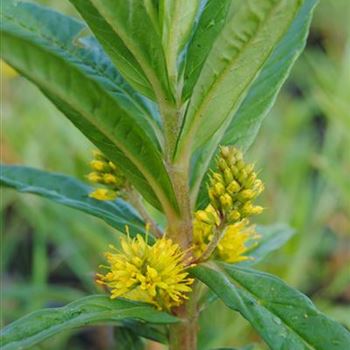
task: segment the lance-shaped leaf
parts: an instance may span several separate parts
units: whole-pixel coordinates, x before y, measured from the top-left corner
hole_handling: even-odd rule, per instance
[[[194,0],[190,1],[186,0],[160,0],[160,16],[162,23],[162,41],[163,45],[170,79],[173,83],[177,83],[177,74],[178,58],[179,54],[189,40],[199,8],[201,0]]]
[[[130,94],[131,87],[123,88],[125,83],[119,78],[112,82],[98,62],[91,62],[94,55],[86,52],[77,41],[81,32],[85,27],[81,22],[29,3],[16,3],[5,1],[1,10],[2,56],[12,65],[38,86],[67,116],[73,123],[113,161],[118,164],[138,189],[153,205],[160,206],[159,201],[165,210],[176,207],[174,192],[164,165],[157,140],[144,114],[145,110]]]
[[[66,103],[62,100],[46,91],[48,90],[41,89],[42,92],[60,109],[62,113],[66,115],[82,133],[88,137],[97,147],[114,162],[120,166],[121,163],[124,172],[131,180],[140,191],[149,202],[158,208],[160,208],[160,204],[153,191],[146,179],[136,166],[111,142],[108,138],[85,119],[83,117],[80,113],[74,110]]]
[[[89,193],[91,193],[92,188],[72,177],[60,174],[47,172],[32,168],[23,166],[1,165],[0,170],[0,182],[1,186],[13,188],[17,191],[36,194],[56,202],[82,211],[102,219],[109,224],[123,232],[125,231],[125,226],[128,225],[132,234],[142,233],[145,229],[145,225],[134,209],[127,203],[121,199],[114,201],[99,201],[89,197]]]
[[[184,78],[183,99],[185,101],[190,97],[193,89],[207,57],[209,54],[217,37],[225,23],[232,1],[233,0],[223,0],[218,2],[217,0],[208,0],[205,4],[205,6],[201,14],[198,25],[195,30],[186,55],[186,62]]]
[[[168,329],[165,328],[161,325],[149,325],[145,328],[145,322],[128,319],[123,321],[122,324],[124,328],[127,328],[131,330],[135,333],[144,338],[145,338],[156,341],[163,344],[167,344],[168,342]]]
[[[343,350],[350,347],[350,334],[343,326],[329,318],[316,309],[312,302],[300,292],[292,288],[275,276],[253,270],[236,267],[221,263],[209,266],[202,265],[193,269],[192,274],[212,289],[228,307],[241,313],[243,317],[247,319],[269,346],[273,350],[287,349],[300,350],[308,349],[327,350]]]
[[[226,131],[221,143],[229,145],[236,144],[244,151],[248,149],[254,140],[259,130],[261,123],[273,104],[282,86],[289,74],[294,63],[304,48],[312,17],[313,11],[319,0],[304,0],[302,5],[299,10],[289,29],[280,42],[265,65],[259,77],[251,87],[248,94],[239,109]]]
[[[90,0],[99,13],[102,15],[116,34],[121,40],[125,46],[133,55],[145,74],[153,89],[155,95],[160,103],[166,101],[170,102],[175,100],[169,84],[166,62],[163,51],[160,30],[154,23],[149,16],[143,0],[124,1],[102,0]]]
[[[199,207],[207,198],[207,193],[205,184],[206,180],[202,181],[204,175],[209,165],[213,163],[213,155],[215,154],[217,144],[220,143],[229,145],[236,144],[245,151],[246,151],[254,140],[265,116],[271,107],[282,85],[288,76],[291,69],[294,63],[304,48],[314,8],[318,0],[304,0],[288,30],[283,36],[267,61],[258,77],[250,88],[248,94],[244,100],[228,126],[223,137],[220,131],[211,138],[210,142],[195,153],[192,160],[193,165],[192,180],[192,197],[194,202],[197,198],[198,192],[200,187],[200,193],[197,204]]]
[[[116,339],[117,347],[117,348],[121,349],[136,350],[145,350],[145,345],[140,337],[134,332],[130,329],[122,327],[116,327],[114,330],[114,338]]]
[[[80,299],[61,308],[53,308],[36,311],[20,319],[5,327],[1,332],[1,342],[3,350],[27,349],[50,337],[63,331],[90,325],[111,324],[117,324],[125,320],[133,319],[156,324],[166,324],[178,322],[178,319],[164,312],[161,312],[146,304],[123,300],[110,300],[107,296],[99,295],[94,295]]]
[[[76,8],[87,23],[109,56],[123,76],[135,89],[151,99],[155,98],[153,89],[140,65],[133,55],[118,35],[114,32],[112,28],[92,4],[90,0],[69,0]]]
[[[264,66],[274,49],[288,29],[303,3],[298,0],[248,0],[242,2],[240,6],[227,21],[217,38],[202,69],[191,98],[186,114],[183,128],[180,137],[176,155],[182,157],[185,152],[192,152],[204,144],[215,134],[218,143],[250,87]]]

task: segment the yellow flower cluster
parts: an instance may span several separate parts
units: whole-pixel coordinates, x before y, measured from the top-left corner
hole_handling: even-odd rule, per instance
[[[105,253],[109,266],[104,266],[108,271],[105,275],[101,274],[97,274],[97,282],[108,287],[111,292],[111,298],[124,297],[128,299],[150,303],[154,305],[159,309],[169,310],[173,307],[181,304],[188,298],[186,294],[190,292],[193,279],[189,278],[183,253],[178,244],[173,243],[170,239],[163,237],[151,246],[139,234],[133,240],[129,236],[121,238],[121,251],[112,246],[110,248],[114,251]]]
[[[220,259],[229,263],[236,263],[251,259],[247,256],[243,254],[247,253],[252,247],[256,246],[256,240],[261,237],[255,231],[254,226],[250,225],[248,219],[244,219],[239,222],[229,225],[225,228],[225,232],[216,249],[216,253]]]
[[[263,207],[253,205],[253,202],[259,194],[263,191],[264,187],[262,181],[258,179],[253,165],[244,163],[242,152],[236,148],[231,146],[225,146],[220,148],[220,153],[216,162],[217,170],[211,174],[209,182],[208,191],[210,203],[204,210],[199,210],[195,213],[194,228],[194,253],[198,257],[204,252],[214,236],[220,232],[224,232],[215,251],[216,255],[223,260],[229,262],[236,262],[248,259],[243,254],[247,252],[248,248],[258,237],[254,230],[254,226],[249,226],[249,222],[248,217],[259,214],[263,211]]]
[[[93,171],[88,174],[87,177],[90,182],[104,185],[106,187],[98,188],[89,195],[89,196],[98,200],[115,200],[118,196],[125,197],[125,192],[124,190],[127,186],[127,182],[125,177],[120,171],[115,164],[105,157],[102,153],[98,151],[93,151],[94,159],[90,163],[91,168]]]

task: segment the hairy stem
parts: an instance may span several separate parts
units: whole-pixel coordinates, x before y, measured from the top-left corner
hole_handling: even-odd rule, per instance
[[[192,243],[192,216],[190,204],[188,179],[186,167],[176,164],[169,164],[168,168],[173,184],[175,191],[179,208],[179,215],[174,214],[172,218],[168,218],[168,230],[169,237],[175,241],[185,250],[191,247]]]
[[[175,154],[176,145],[179,133],[180,133],[181,126],[183,115],[182,107],[178,107],[174,104],[161,104],[160,107],[161,114],[163,115],[163,119],[165,138],[165,152],[166,162],[168,165],[172,163],[174,152]]]
[[[175,314],[182,319],[182,323],[175,324],[170,326],[169,346],[169,350],[197,350],[198,317],[198,286],[199,282],[195,282],[193,286],[193,291],[187,303],[179,307],[175,310]]]
[[[193,258],[191,249],[192,245],[192,212],[190,202],[188,173],[189,175],[189,168],[188,163],[176,164],[168,164],[168,170],[173,183],[179,206],[180,215],[168,218],[168,228],[167,232],[170,238],[181,246],[187,253],[186,258],[192,262]],[[182,305],[174,311],[175,315],[182,319],[182,323],[177,324],[170,326],[169,345],[169,350],[196,350],[197,346],[197,295],[195,285],[189,298],[188,302]]]
[[[190,200],[189,181],[189,157],[174,163],[173,158],[175,151],[177,139],[180,131],[183,115],[183,107],[170,106],[162,108],[165,133],[166,146],[165,149],[165,161],[175,192],[178,205],[178,212],[167,213],[167,222],[168,220],[167,233],[168,237],[180,245],[183,250],[186,251],[186,259],[193,260],[191,248],[192,246],[192,212]],[[196,350],[197,346],[197,299],[195,287],[189,297],[190,299],[184,304],[172,311],[175,315],[182,319],[182,323],[177,324],[170,326],[169,343],[170,350]]]
[[[174,163],[173,160],[173,156],[175,152],[176,144],[180,132],[184,108],[181,104],[179,96],[175,104],[160,104],[160,110],[163,118],[165,137],[165,161],[168,172],[173,185],[178,205],[178,212],[173,212],[167,213],[168,226],[167,231],[168,235],[185,250],[191,246],[192,242],[192,215],[189,192],[189,163],[187,159]]]

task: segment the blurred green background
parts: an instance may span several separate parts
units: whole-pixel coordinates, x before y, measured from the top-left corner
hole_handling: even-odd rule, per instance
[[[323,312],[350,328],[350,25],[350,0],[321,0],[316,12],[305,52],[294,67],[272,110],[268,115],[254,144],[246,156],[256,163],[267,189],[260,202],[266,209],[259,222],[264,224],[286,222],[296,229],[297,234],[285,247],[269,256],[259,268],[277,274],[309,296]],[[11,190],[2,190],[1,207],[2,245],[1,255],[2,283],[2,325],[6,324],[38,308],[61,305],[98,290],[94,283],[94,273],[108,244],[117,240],[117,234],[99,220],[28,194],[18,194]],[[93,146],[50,103],[37,89],[23,78],[11,75],[6,69],[2,69],[2,118],[1,151],[2,163],[22,164],[72,175],[84,179]],[[220,346],[240,346],[250,343],[257,343],[256,349],[265,349],[259,338],[241,317],[232,313],[217,301],[205,310],[200,329],[200,349],[208,349]],[[108,349],[108,345],[101,341],[102,328],[96,327],[57,336],[41,345],[37,349]],[[67,0],[39,1],[70,14],[76,14]],[[155,344],[148,344],[149,349],[156,349]]]

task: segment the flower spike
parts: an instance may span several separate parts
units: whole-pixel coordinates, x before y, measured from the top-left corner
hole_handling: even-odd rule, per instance
[[[231,146],[222,146],[216,162],[216,171],[211,171],[208,187],[208,192],[210,203],[204,210],[198,210],[194,215],[194,253],[197,258],[206,260],[214,253],[215,256],[227,262],[237,262],[248,259],[244,254],[248,251],[248,249],[259,236],[255,232],[254,227],[249,225],[248,217],[262,213],[263,208],[253,204],[254,200],[260,195],[264,188],[262,181],[257,178],[257,174],[254,170],[254,165],[245,163],[243,159],[243,153],[238,149]]]

